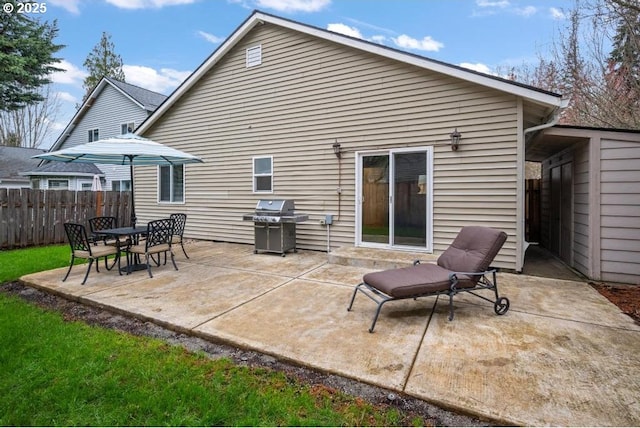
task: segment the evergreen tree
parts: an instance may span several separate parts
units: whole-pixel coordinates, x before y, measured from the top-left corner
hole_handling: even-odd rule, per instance
[[[57,22],[50,23],[46,22],[42,23],[36,19],[24,14],[0,12],[0,111],[13,111],[43,101],[40,88],[50,83],[50,73],[62,70],[53,66],[60,60],[52,56],[64,46],[54,44],[54,40],[58,33]],[[11,3],[17,9],[15,0],[5,0],[5,4]]]
[[[612,50],[609,57],[611,72],[617,75],[627,85],[637,87],[640,80],[640,10],[636,10],[629,8],[623,8],[617,19],[617,24],[616,33],[613,38],[612,43]]]
[[[612,39],[612,49],[609,55],[607,68],[604,80],[613,103],[617,108],[617,116],[622,123],[631,126],[640,126],[640,9],[616,5],[616,24],[615,33]]]
[[[108,77],[125,82],[125,76],[123,70],[123,62],[121,56],[115,53],[115,47],[111,40],[111,35],[103,31],[101,39],[84,61],[83,65],[89,73],[83,82],[83,86],[85,90],[85,99],[103,77]]]

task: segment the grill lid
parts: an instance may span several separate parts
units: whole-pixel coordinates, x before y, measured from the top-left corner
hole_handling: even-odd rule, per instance
[[[294,200],[269,200],[265,199],[258,201],[255,210],[258,215],[262,214],[267,215],[272,215],[276,214],[283,215],[292,215],[295,209]]]

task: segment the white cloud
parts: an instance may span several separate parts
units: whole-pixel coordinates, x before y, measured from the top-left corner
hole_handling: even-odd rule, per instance
[[[515,9],[515,13],[518,15],[528,17],[533,15],[537,12],[537,8],[533,6],[527,6],[523,8],[519,8]]]
[[[203,31],[198,31],[197,34],[204,39],[209,42],[215,44],[221,43],[225,39]]]
[[[78,98],[70,93],[65,91],[60,91],[56,93],[58,98],[61,101],[72,103],[76,103],[78,102]]]
[[[80,0],[49,0],[49,4],[66,9],[68,11],[74,14],[79,14],[80,12],[79,8]]]
[[[166,6],[170,6],[186,4],[192,4],[198,0],[106,0],[106,2],[115,6],[119,8],[126,9],[134,9],[157,8],[161,8]]]
[[[361,32],[357,28],[348,26],[348,25],[340,23],[332,23],[327,25],[327,30],[356,38],[363,39]]]
[[[474,63],[476,64],[463,62],[458,65],[461,66],[461,67],[487,74],[493,74],[491,70],[487,65],[480,63]]]
[[[420,40],[411,37],[403,34],[396,38],[392,38],[395,44],[401,48],[417,50],[438,52],[440,49],[444,47],[444,44],[435,40],[431,36],[426,36]]]
[[[549,11],[551,15],[552,19],[557,20],[563,20],[567,17],[566,16],[562,11],[563,10],[553,7],[552,6],[549,10]]]
[[[68,124],[67,122],[55,121],[51,122],[49,122],[50,124],[50,130],[59,132],[65,129]]]
[[[64,71],[59,72],[55,72],[51,74],[51,79],[54,83],[81,86],[84,79],[88,74],[86,71],[77,67],[73,64],[65,60],[64,60],[54,65]]]
[[[150,67],[134,65],[124,65],[123,68],[127,83],[137,85],[146,89],[166,94],[170,93],[190,75],[191,71],[181,71],[167,68],[163,68],[158,71]]]
[[[507,0],[476,0],[476,5],[480,7],[495,7],[504,8],[509,6],[510,2]]]
[[[273,9],[282,12],[317,12],[324,9],[331,4],[331,0],[256,0],[256,4],[258,8],[264,8]]]

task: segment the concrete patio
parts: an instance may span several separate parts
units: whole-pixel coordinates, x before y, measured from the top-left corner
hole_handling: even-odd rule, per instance
[[[282,257],[271,254],[253,254],[253,246],[223,243],[197,242],[187,244],[188,259],[176,248],[177,271],[169,264],[153,269],[153,280],[143,271],[121,276],[115,271],[92,272],[85,286],[81,285],[85,266],[75,266],[66,282],[61,281],[66,268],[28,275],[22,278],[26,284],[87,303],[114,309],[183,332],[263,352],[279,358],[408,394],[448,409],[488,418],[496,424],[594,426],[640,426],[640,326],[584,282],[550,279],[503,273],[498,274],[499,293],[511,299],[511,309],[503,316],[496,316],[490,303],[464,294],[456,297],[456,320],[448,322],[448,301],[434,297],[386,304],[373,334],[367,332],[376,306],[362,295],[357,296],[352,312],[346,310],[353,288],[372,267],[329,263],[327,253],[304,251]]]

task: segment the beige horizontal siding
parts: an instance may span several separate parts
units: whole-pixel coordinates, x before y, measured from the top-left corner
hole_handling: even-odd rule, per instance
[[[136,168],[136,202],[140,218],[155,218],[179,210],[189,213],[186,237],[248,243],[253,243],[253,223],[240,220],[243,214],[253,211],[257,200],[266,197],[295,199],[297,211],[309,213],[310,221],[298,225],[297,238],[299,248],[326,250],[326,228],[319,223],[326,213],[340,214],[331,230],[332,246],[353,245],[355,241],[355,152],[369,150],[429,146],[434,146],[434,250],[439,253],[448,246],[463,225],[479,224],[502,228],[510,237],[497,260],[497,265],[515,268],[517,99],[509,95],[271,25],[266,24],[255,28],[165,114],[144,136],[203,157],[205,164],[186,166],[186,203],[173,205],[158,204],[156,169]],[[274,174],[274,194],[252,194],[252,156],[273,156]],[[244,48],[262,44],[263,58],[262,66],[245,69]],[[456,126],[462,134],[461,149],[455,153],[449,149],[449,135]],[[337,161],[331,146],[337,139],[344,152],[342,160]]]

